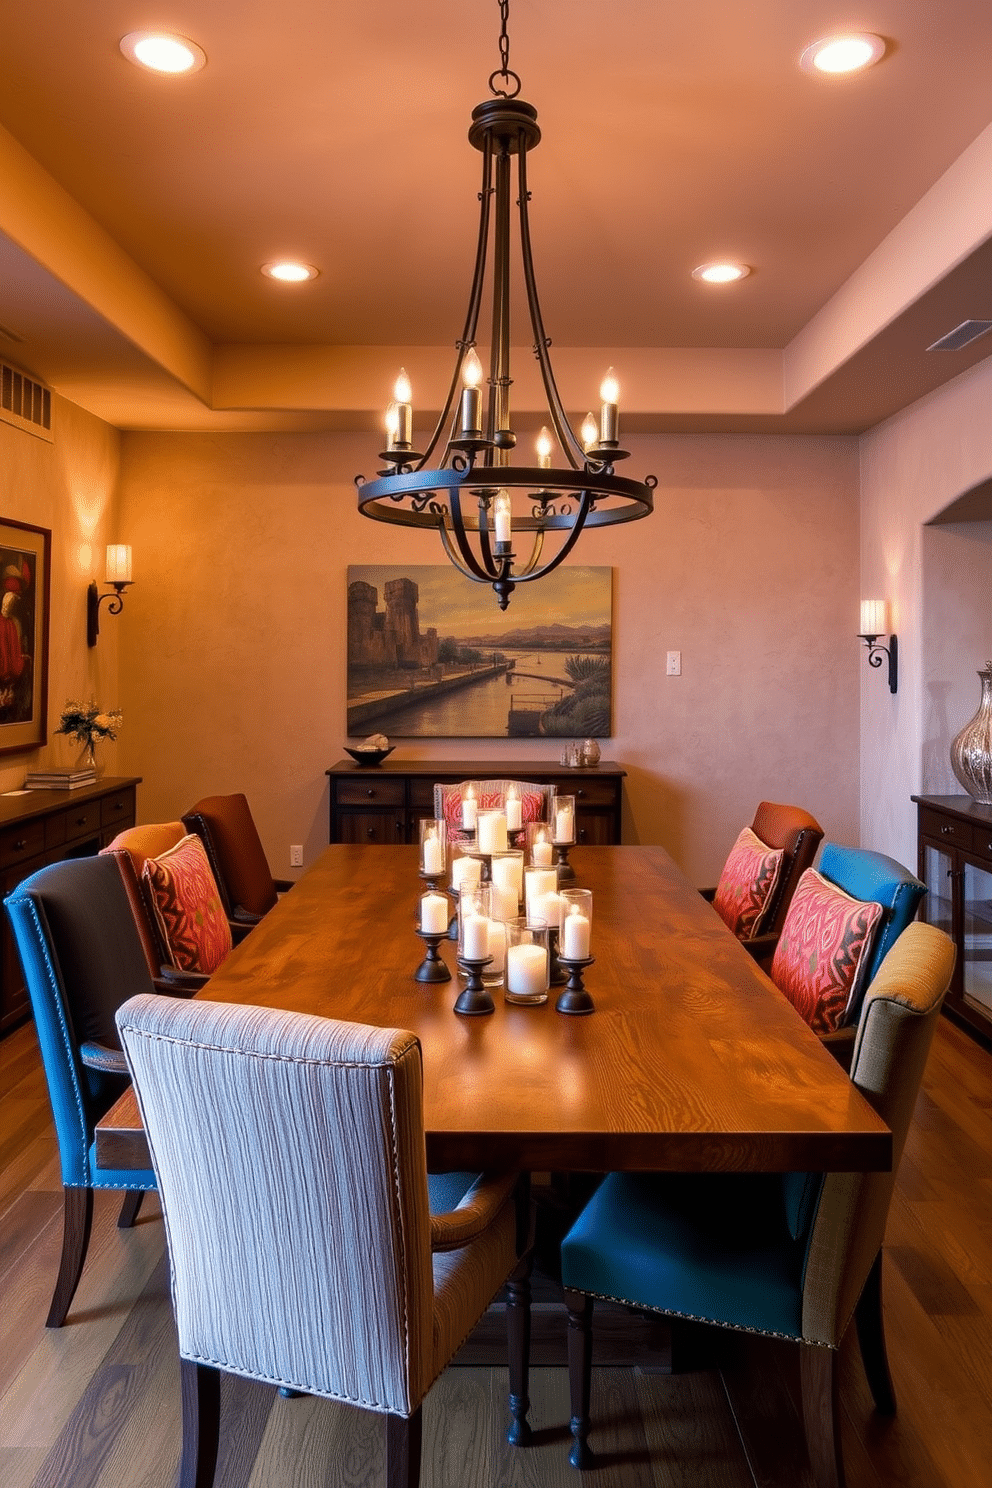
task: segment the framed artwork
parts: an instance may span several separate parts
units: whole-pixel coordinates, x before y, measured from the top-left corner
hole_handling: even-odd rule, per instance
[[[51,531],[0,516],[0,755],[37,748],[47,742],[47,684],[50,598]]]
[[[507,612],[497,610],[490,586],[470,583],[448,564],[435,566],[367,565],[348,567],[347,733],[354,738],[382,732],[388,736],[427,738],[608,737],[612,731],[612,568],[564,566],[534,584],[519,584]]]

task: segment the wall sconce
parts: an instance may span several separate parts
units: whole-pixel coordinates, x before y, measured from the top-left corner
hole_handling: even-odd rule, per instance
[[[883,653],[888,659],[888,675],[889,689],[894,695],[897,691],[898,669],[898,647],[896,634],[888,634],[888,646],[879,645],[879,637],[888,633],[888,606],[886,600],[864,600],[860,605],[861,627],[859,637],[867,644],[869,665],[877,668],[881,666]]]
[[[107,545],[106,554],[106,582],[112,586],[112,592],[99,593],[97,584],[94,580],[89,584],[87,592],[87,643],[89,647],[95,647],[99,631],[99,606],[105,600],[109,600],[108,612],[113,615],[119,614],[123,608],[125,590],[132,581],[132,551],[130,545]]]

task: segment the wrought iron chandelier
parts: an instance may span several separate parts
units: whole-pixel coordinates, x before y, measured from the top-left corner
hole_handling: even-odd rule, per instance
[[[414,451],[412,439],[412,396],[408,377],[401,370],[386,417],[387,443],[377,480],[356,476],[359,510],[370,519],[406,526],[437,529],[450,562],[471,581],[491,584],[504,611],[517,584],[537,580],[554,570],[573,549],[583,529],[642,519],[653,510],[654,475],[641,482],[615,475],[614,465],[629,455],[619,444],[618,386],[611,367],[601,386],[600,419],[588,415],[577,438],[564,411],[552,368],[534,275],[528,214],[527,155],[541,140],[535,108],[517,97],[522,83],[509,66],[508,0],[501,0],[500,67],[488,78],[491,97],[473,109],[469,141],[483,156],[480,222],[475,266],[463,334],[457,342],[453,375],[441,415],[424,452]],[[540,368],[551,428],[543,427],[536,440],[537,464],[513,465],[510,457],[518,441],[511,422],[510,270],[512,159],[515,155],[520,255],[534,349]],[[491,341],[486,395],[482,390],[483,368],[477,352],[477,331],[490,254]],[[561,536],[556,550],[545,559],[544,542],[549,532]],[[519,560],[515,546],[528,533],[529,552]],[[552,468],[555,440],[566,464]]]

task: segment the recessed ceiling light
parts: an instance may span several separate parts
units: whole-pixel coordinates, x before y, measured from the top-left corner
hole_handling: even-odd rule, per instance
[[[880,60],[885,51],[885,40],[874,33],[850,33],[821,39],[805,49],[800,58],[800,67],[807,72],[831,75],[844,75],[863,70]]]
[[[316,278],[320,272],[315,266],[293,261],[284,261],[280,260],[262,265],[261,272],[268,277],[286,283],[298,283]]]
[[[120,40],[120,49],[125,56],[137,65],[159,73],[174,75],[187,74],[201,70],[207,61],[204,51],[194,42],[179,35],[141,30],[128,33]]]
[[[723,284],[738,281],[749,275],[751,271],[749,265],[733,262],[713,262],[700,265],[692,271],[692,278],[715,284]]]

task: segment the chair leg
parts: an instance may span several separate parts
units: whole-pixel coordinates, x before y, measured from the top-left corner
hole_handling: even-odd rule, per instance
[[[128,1191],[125,1195],[117,1224],[118,1229],[132,1228],[135,1223],[144,1195],[144,1190],[137,1189]]]
[[[827,1347],[800,1343],[800,1369],[803,1412],[808,1454],[817,1488],[846,1488],[841,1447],[838,1387],[838,1351]]]
[[[386,1488],[419,1488],[422,1440],[422,1409],[419,1405],[409,1418],[390,1414],[386,1418],[387,1439],[386,1458]]]
[[[177,1488],[212,1488],[218,1455],[220,1418],[220,1371],[212,1367],[181,1358],[182,1451]]]
[[[93,1189],[65,1186],[64,1191],[63,1241],[59,1271],[45,1327],[54,1328],[61,1327],[71,1305],[82,1271],[91,1232],[93,1209]]]
[[[506,1317],[510,1392],[509,1399],[512,1421],[506,1438],[511,1445],[522,1447],[530,1445],[532,1438],[531,1428],[527,1419],[530,1406],[529,1393],[529,1365],[531,1318],[531,1254],[529,1251],[520,1261],[508,1280]]]
[[[590,1399],[591,1385],[593,1300],[584,1294],[566,1289],[564,1295],[568,1316],[568,1357],[571,1417],[570,1426],[573,1442],[569,1457],[570,1464],[579,1470],[594,1467],[596,1458],[587,1441],[590,1425]]]
[[[896,1402],[886,1352],[882,1303],[882,1254],[881,1249],[874,1262],[855,1312],[855,1319],[860,1350],[866,1377],[878,1411],[884,1415],[896,1415]]]

